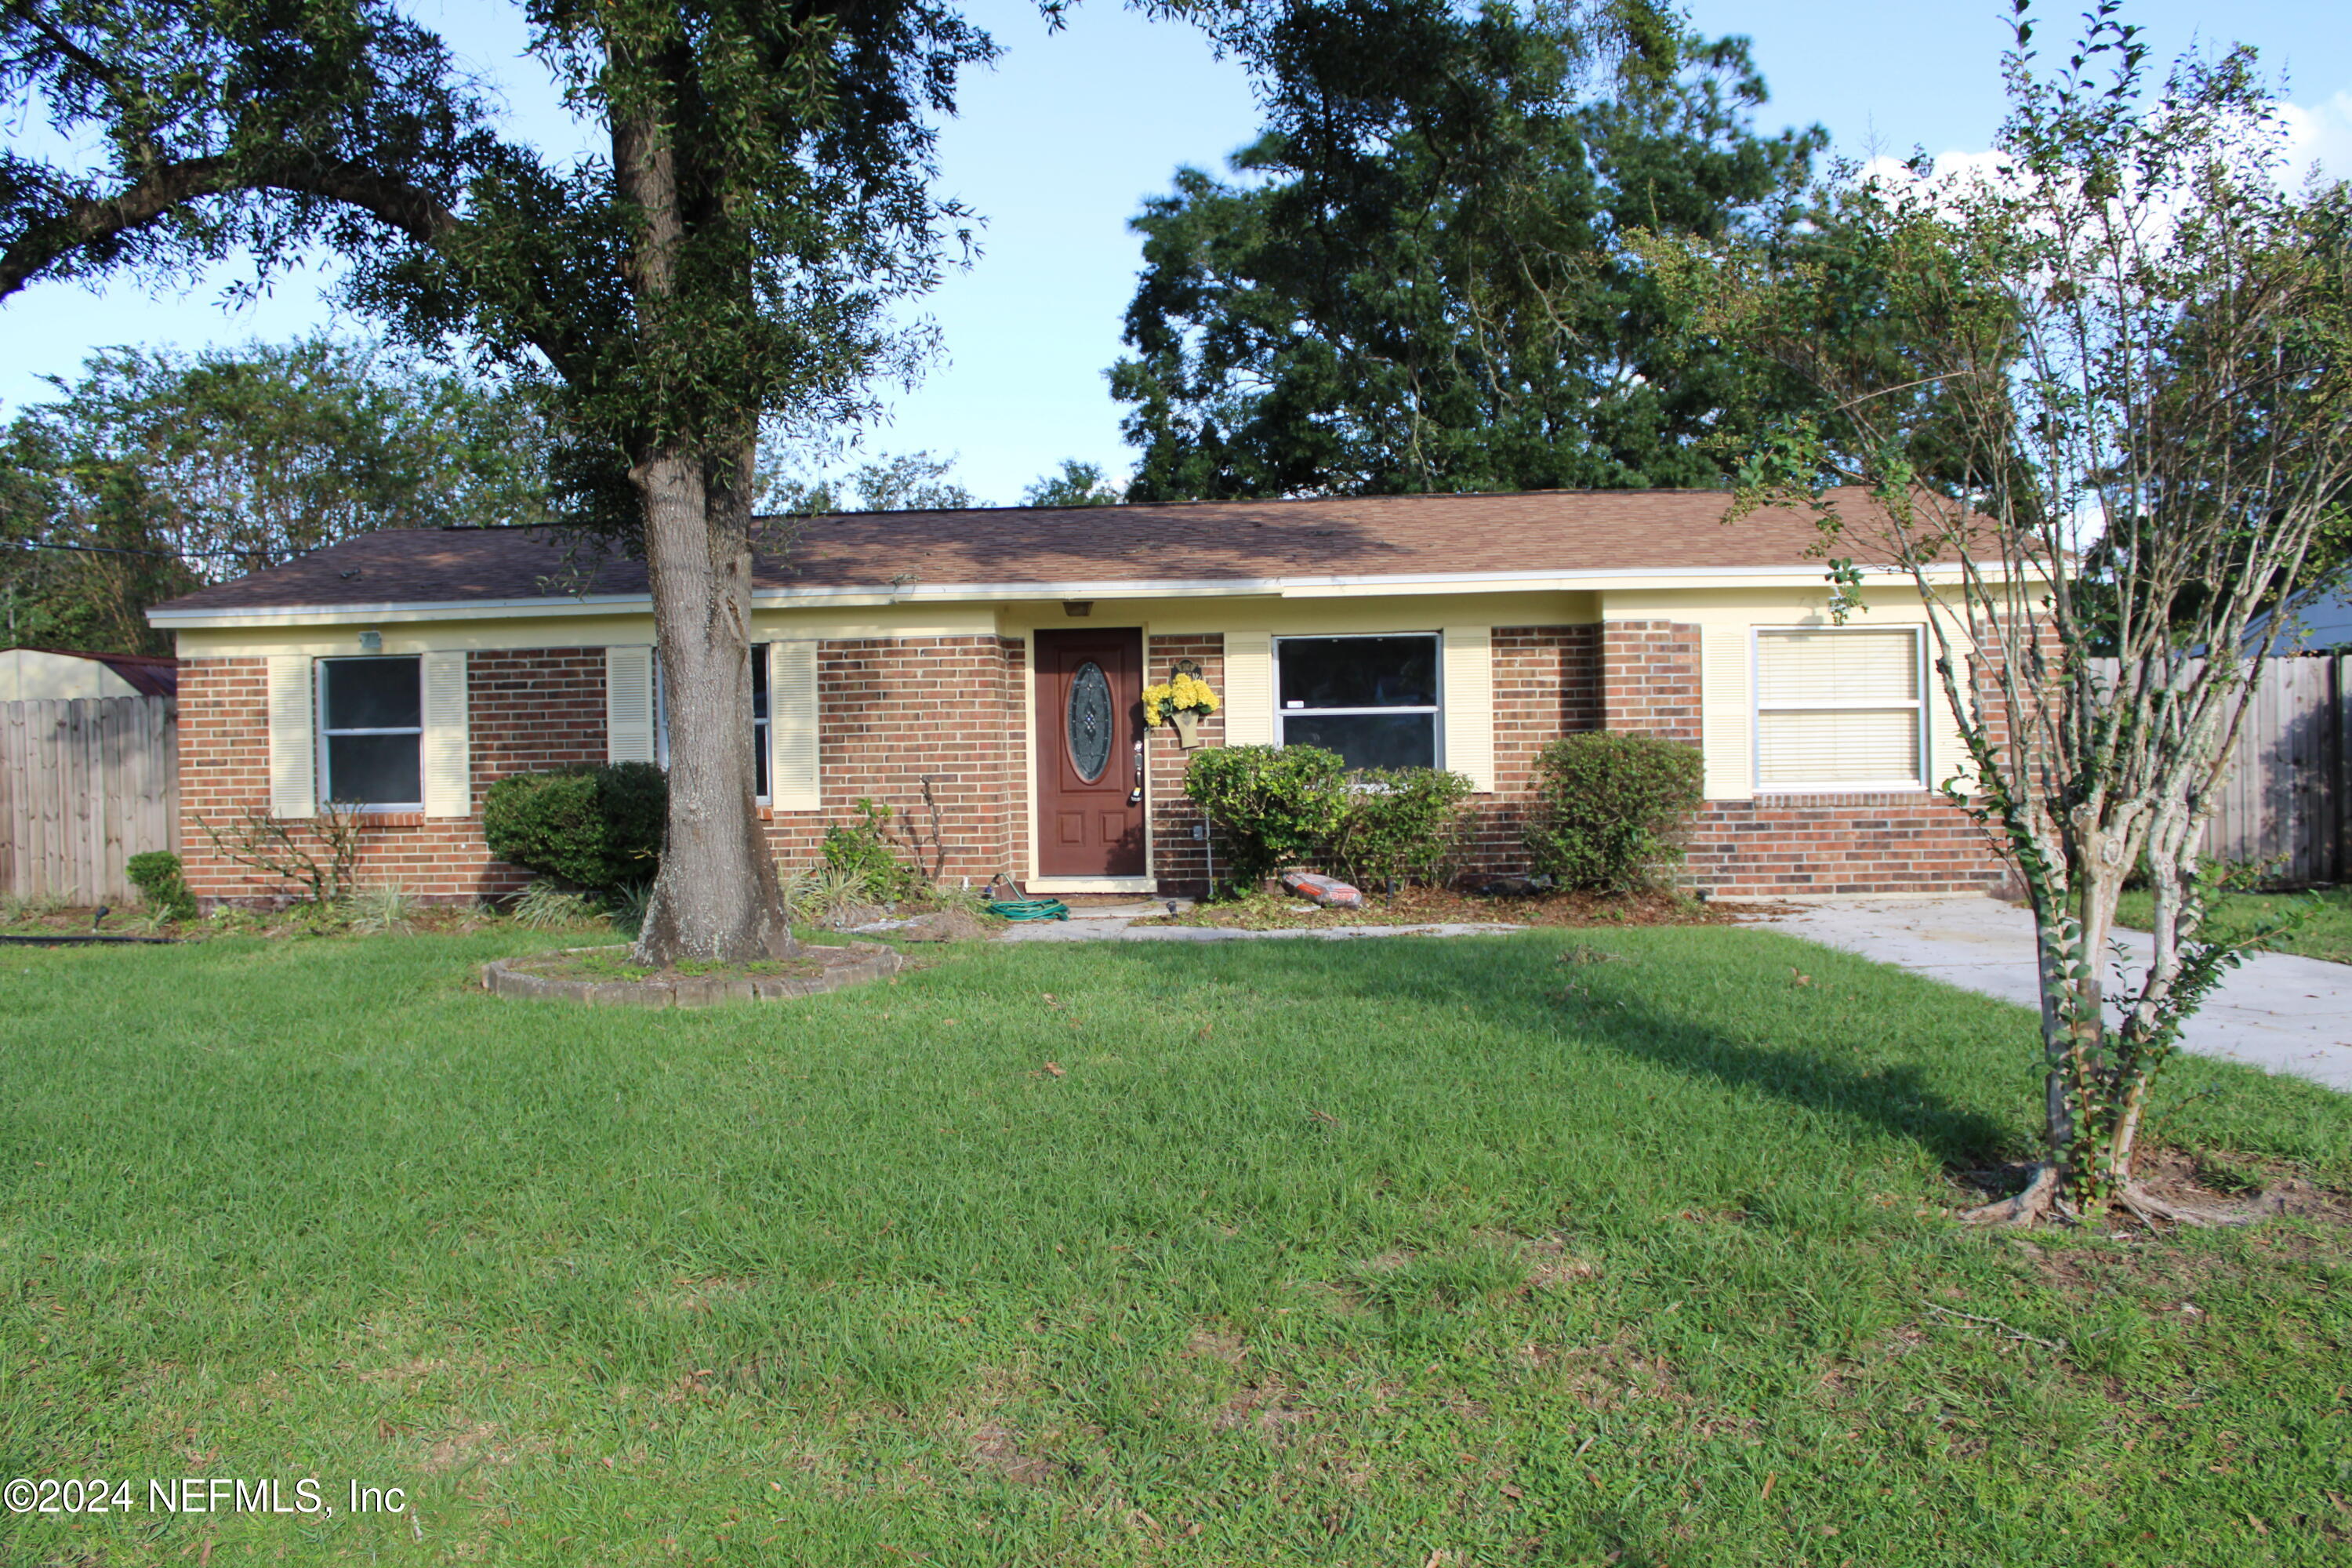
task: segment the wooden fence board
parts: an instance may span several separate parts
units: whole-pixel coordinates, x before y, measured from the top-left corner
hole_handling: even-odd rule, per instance
[[[2201,849],[2206,860],[2266,864],[2273,885],[2298,886],[2343,881],[2352,873],[2352,655],[2278,658],[2266,663],[2262,683],[2252,696]],[[2099,661],[2104,674],[2115,674],[2114,661]]]
[[[0,893],[26,899],[57,898],[79,905],[135,902],[127,876],[127,859],[146,850],[176,847],[176,714],[171,699],[128,697],[0,703]]]

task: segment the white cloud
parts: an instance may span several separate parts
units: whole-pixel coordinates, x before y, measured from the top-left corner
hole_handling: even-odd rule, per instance
[[[2331,179],[2352,179],[2352,90],[2340,91],[2312,108],[2289,102],[2280,105],[2286,133],[2286,152],[2289,169],[2298,178],[2315,163]]]

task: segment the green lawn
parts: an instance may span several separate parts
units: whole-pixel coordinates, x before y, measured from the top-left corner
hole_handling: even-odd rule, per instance
[[[0,1563],[1005,1563],[2158,1564],[2345,1562],[2352,1502],[2352,1240],[2309,1220],[2150,1240],[1967,1233],[1945,1218],[1947,1164],[2025,1149],[2034,1084],[2023,1014],[1764,931],[1652,928],[1491,940],[961,947],[889,985],[780,1006],[645,1015],[496,1001],[468,988],[474,963],[539,941],[516,933],[0,953],[0,1476],[277,1477],[319,1477],[335,1518],[149,1514],[0,1518]],[[2169,1081],[2168,1137],[2352,1185],[2352,1102],[2307,1085],[2191,1059]],[[413,1514],[348,1516],[350,1481],[409,1489]]]
[[[2296,893],[2230,893],[2214,897],[2209,921],[2215,931],[2252,930],[2291,912],[2301,916],[2294,927],[2272,940],[2268,946],[2276,951],[2352,964],[2352,888],[2334,888],[2317,891]],[[2141,891],[2124,893],[2118,906],[2119,922],[2133,929],[2146,930],[2153,913],[2151,895]]]

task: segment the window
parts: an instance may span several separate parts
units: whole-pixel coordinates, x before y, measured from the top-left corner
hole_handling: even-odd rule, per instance
[[[1836,628],[1795,630],[1759,629],[1756,635],[1756,761],[1759,789],[1782,792],[1925,788],[1922,649],[1919,629]]]
[[[771,773],[772,760],[769,644],[755,644],[751,647],[753,731],[755,752],[755,795],[760,803],[766,804],[772,800]]]
[[[766,804],[771,800],[770,769],[772,765],[769,686],[769,644],[753,644],[750,649],[752,698],[751,703],[755,756],[755,793],[758,803]],[[666,771],[670,763],[667,712],[660,657],[656,648],[652,662],[652,698],[656,763]]]
[[[327,659],[319,662],[320,761],[319,799],[380,809],[423,810],[421,660],[415,657]]]
[[[1279,744],[1316,745],[1340,753],[1351,769],[1437,766],[1439,756],[1439,637],[1433,634],[1276,638]]]

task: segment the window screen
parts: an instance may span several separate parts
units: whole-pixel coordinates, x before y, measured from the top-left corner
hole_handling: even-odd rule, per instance
[[[421,659],[406,657],[322,660],[319,666],[320,724],[320,799],[371,806],[422,809],[421,739]]]
[[[1922,658],[1916,629],[1838,628],[1813,630],[1767,630],[1757,633],[1757,765],[1759,788],[1783,790],[1924,787]]]
[[[1351,769],[1436,766],[1439,753],[1438,637],[1433,634],[1276,639],[1279,743],[1319,746],[1340,753]]]

